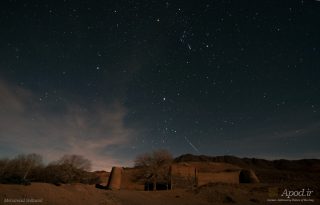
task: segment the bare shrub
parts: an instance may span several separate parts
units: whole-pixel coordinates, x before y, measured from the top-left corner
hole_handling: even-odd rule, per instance
[[[66,155],[57,161],[50,164],[46,166],[43,165],[41,156],[37,154],[29,154],[27,155],[19,155],[12,159],[0,159],[0,183],[17,184],[30,184],[30,182],[45,182],[57,184],[64,183],[81,183],[92,184],[99,183],[99,177],[94,173],[89,172],[91,166],[91,162],[87,159],[82,156],[76,155]]]
[[[173,159],[172,155],[166,150],[157,150],[150,153],[147,153],[137,156],[135,160],[135,167],[140,168],[141,172],[136,176],[140,179],[144,179],[147,183],[151,182],[153,185],[153,190],[156,190],[156,184],[160,181],[169,183],[169,170],[171,163]]]
[[[43,167],[42,158],[40,155],[36,154],[29,154],[27,155],[19,155],[13,159],[12,160],[6,159],[1,160],[0,165],[0,182],[3,183],[26,183],[30,181],[38,181],[39,179],[38,177],[39,173]]]
[[[65,183],[85,183],[92,184],[99,183],[99,177],[95,174],[87,171],[89,171],[91,167],[91,162],[87,159],[82,156],[78,155],[64,155],[63,157],[56,162],[49,164],[45,169],[46,176],[45,177],[45,181],[48,182],[56,184]]]
[[[58,160],[57,164],[62,165],[69,165],[71,167],[82,170],[87,171],[89,171],[91,168],[91,164],[90,160],[87,159],[80,155],[65,155],[59,160]]]

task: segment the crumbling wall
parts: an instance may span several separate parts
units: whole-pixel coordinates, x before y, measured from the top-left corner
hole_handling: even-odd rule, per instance
[[[191,188],[195,186],[201,186],[210,183],[226,183],[230,184],[249,183],[256,183],[260,181],[252,170],[246,170],[228,163],[218,163],[208,162],[205,163],[193,162],[190,163],[179,163],[171,165],[171,182],[172,188]]]
[[[231,172],[199,172],[197,176],[198,178],[198,186],[204,185],[210,183],[222,183],[235,184],[239,184],[239,171],[233,171]]]
[[[170,170],[171,176],[171,187],[172,189],[181,188],[191,188],[197,185],[197,170],[196,168],[185,163],[183,164],[173,164],[171,167],[171,172]]]
[[[112,172],[111,170],[110,176],[108,182],[107,188],[113,190],[119,190],[121,187],[121,181],[122,177],[123,169],[122,167],[112,167]]]
[[[259,183],[259,180],[255,173],[254,174],[253,170],[246,170],[244,169],[240,171],[239,176],[239,183]]]
[[[130,190],[144,190],[145,178],[144,179],[141,175],[141,170],[137,168],[124,168],[123,171],[121,183],[121,189]]]

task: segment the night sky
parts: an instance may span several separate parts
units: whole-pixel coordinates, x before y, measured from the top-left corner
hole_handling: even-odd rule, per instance
[[[65,154],[77,154],[85,156],[93,162],[93,169],[109,169],[112,165],[131,166],[135,155],[161,148],[169,150],[174,156],[184,154],[229,155],[275,159],[320,158],[320,2],[313,0],[267,0],[171,1],[140,0],[90,1],[79,0],[51,1],[13,1],[2,0],[0,7],[0,157],[12,157],[21,153],[40,153],[46,161],[55,160]]]

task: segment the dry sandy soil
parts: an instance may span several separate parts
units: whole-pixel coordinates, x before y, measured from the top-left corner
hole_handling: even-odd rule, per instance
[[[250,184],[229,185],[225,184],[213,184],[201,187],[195,190],[184,190],[162,191],[151,192],[122,190],[118,191],[114,191],[97,189],[94,185],[90,185],[76,184],[56,186],[51,184],[39,183],[34,183],[30,186],[16,185],[0,185],[0,204],[54,204],[61,205],[84,204],[93,205],[97,204],[116,205],[138,205],[142,204],[163,205],[187,205],[228,204],[302,204],[300,203],[276,202],[278,203],[267,202],[267,199],[270,198],[270,188],[280,188],[284,185]],[[313,202],[305,202],[304,204],[320,204],[319,196],[313,195],[311,198],[316,200]],[[11,202],[15,200],[35,200],[32,202]]]
[[[271,161],[260,159],[239,158],[230,156],[215,157],[201,156],[185,155],[176,159],[176,162],[187,163],[195,163],[198,169],[221,170],[233,170],[234,166],[250,169],[255,171],[261,183],[255,184],[225,184],[221,183],[209,184],[199,187],[193,190],[178,190],[149,192],[143,191],[136,191],[134,186],[130,187],[129,179],[131,175],[123,178],[124,184],[123,188],[130,188],[130,190],[124,190],[116,191],[97,189],[94,185],[74,184],[64,184],[60,186],[56,186],[52,184],[40,183],[33,183],[29,186],[19,185],[10,185],[0,184],[0,204],[34,204],[71,205],[75,204],[84,205],[97,205],[101,204],[110,205],[200,205],[243,204],[243,205],[258,204],[295,205],[293,204],[316,205],[320,204],[320,160],[313,159],[297,160],[292,161],[286,160],[279,160]],[[297,202],[282,201],[289,199],[280,195],[286,190],[293,191],[309,190],[313,192],[311,196],[307,197],[292,197],[291,199],[301,200]],[[101,176],[105,185],[108,173],[104,172],[100,172]],[[271,199],[280,201],[275,202],[267,201]],[[230,163],[233,165],[227,165],[221,163]],[[301,202],[304,198],[309,201]],[[217,165],[224,165],[218,168]],[[210,166],[215,164],[215,168]]]

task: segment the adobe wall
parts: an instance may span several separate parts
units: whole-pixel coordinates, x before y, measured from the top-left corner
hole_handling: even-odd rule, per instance
[[[172,189],[186,189],[193,188],[197,186],[201,186],[210,183],[226,183],[230,184],[249,183],[256,183],[260,181],[252,170],[245,170],[227,163],[190,163],[180,163],[172,164],[170,168],[170,184]],[[110,175],[108,184],[108,188],[115,190],[119,189],[136,190],[145,190],[145,185],[146,181],[144,173],[141,169],[137,168],[128,168],[114,167]]]
[[[196,186],[197,182],[197,169],[193,166],[191,166],[185,163],[181,164],[173,164],[170,169],[171,177],[171,187],[172,189],[181,188],[191,187]]]
[[[139,179],[140,172],[142,172],[138,169],[132,168],[125,168],[123,171],[121,185],[121,189],[128,190],[144,190],[144,180],[143,178]]]
[[[121,167],[112,167],[112,168],[108,182],[107,188],[113,190],[119,190],[121,188],[121,184],[123,168]]]
[[[210,183],[222,183],[235,184],[239,184],[239,175],[241,170],[239,167],[229,164],[225,163],[207,162],[192,162],[188,163],[179,163],[171,165],[171,182],[173,188],[192,188],[198,186],[204,185]]]
[[[197,176],[197,185],[200,186],[210,183],[222,183],[235,184],[239,184],[239,171],[236,171],[232,172],[199,172]]]

